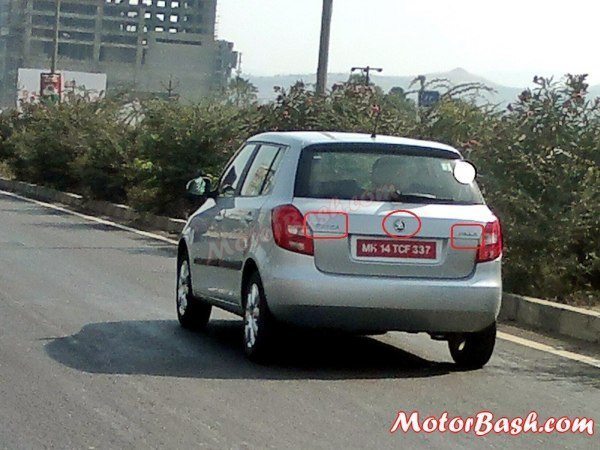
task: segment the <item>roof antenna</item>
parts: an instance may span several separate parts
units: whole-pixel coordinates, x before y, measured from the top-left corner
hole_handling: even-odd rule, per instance
[[[380,120],[380,118],[382,110],[380,105],[373,105],[371,110],[373,115],[375,116],[375,120],[373,132],[371,136],[374,140],[377,136],[378,128]]]

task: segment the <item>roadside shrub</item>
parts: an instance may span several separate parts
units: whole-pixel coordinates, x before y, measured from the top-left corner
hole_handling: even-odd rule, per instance
[[[124,199],[125,186],[124,165],[128,131],[120,121],[118,106],[109,102],[80,102],[46,105],[26,106],[9,140],[12,153],[9,157],[15,176],[20,179],[53,187],[58,189],[76,191],[95,198],[116,201]]]
[[[152,100],[141,106],[141,119],[136,130],[136,138],[129,156],[127,174],[130,182],[127,189],[128,200],[136,208],[163,214],[180,215],[185,213],[186,203],[184,199],[186,181],[203,174],[217,176],[220,168],[249,135],[251,116],[231,105],[216,103],[207,103],[192,105],[183,105],[178,103]]]
[[[480,135],[471,155],[483,170],[482,182],[488,194],[488,200],[498,211],[503,220],[507,240],[506,289],[521,293],[562,299],[574,291],[592,289],[598,282],[598,226],[599,212],[597,200],[599,186],[597,182],[600,118],[598,102],[587,98],[587,86],[584,76],[568,76],[561,84],[536,76],[534,89],[525,91],[492,126],[488,135]]]
[[[19,117],[16,111],[0,112],[0,176],[8,177],[12,177],[12,173],[11,162],[14,156],[14,149],[10,139]]]
[[[379,89],[349,83],[334,86],[330,96],[317,96],[314,91],[306,88],[303,82],[299,82],[288,90],[276,87],[277,97],[275,101],[259,107],[260,117],[258,123],[259,131],[329,131],[333,130],[351,132],[373,133],[376,129],[379,134],[397,134],[402,130],[407,134],[413,130],[415,109],[408,103],[385,102],[388,96],[383,95]]]

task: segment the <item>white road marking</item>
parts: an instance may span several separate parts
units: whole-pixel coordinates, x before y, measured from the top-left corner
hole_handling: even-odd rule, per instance
[[[0,194],[36,204],[43,207],[59,211],[90,221],[113,227],[121,230],[129,232],[148,238],[153,239],[172,244],[177,245],[178,241],[153,233],[147,232],[130,227],[107,220],[73,211],[69,209],[53,204],[40,201],[21,196],[10,192],[0,190]],[[574,361],[600,368],[600,360],[589,356],[583,355],[568,351],[503,332],[498,331],[497,337],[503,340]]]
[[[86,220],[109,226],[125,231],[133,233],[148,238],[162,241],[171,244],[178,245],[178,241],[153,233],[143,231],[107,220],[77,212],[57,205],[36,200],[25,197],[9,192],[0,190],[0,194],[26,201],[47,208],[67,213]]]
[[[527,339],[503,332],[498,332],[496,337],[510,342],[544,352],[582,363],[598,368],[600,368],[600,360],[592,357],[560,349],[552,346]]]

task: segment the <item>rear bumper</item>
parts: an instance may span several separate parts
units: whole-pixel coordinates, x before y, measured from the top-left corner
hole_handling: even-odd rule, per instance
[[[294,264],[289,265],[280,260],[261,273],[269,307],[277,319],[304,326],[354,330],[377,331],[446,332],[471,332],[481,330],[496,321],[500,308],[502,292],[500,260],[476,265],[476,270],[468,279],[452,280],[354,276],[326,274],[315,268],[313,258],[300,255],[285,255],[282,259],[294,260]]]

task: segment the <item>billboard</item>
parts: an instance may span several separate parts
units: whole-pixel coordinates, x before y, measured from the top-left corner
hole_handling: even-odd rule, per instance
[[[18,71],[17,90],[17,108],[26,103],[36,103],[40,101],[43,96],[42,92],[54,96],[63,101],[68,101],[72,98],[83,98],[93,101],[104,97],[106,90],[107,76],[104,74],[70,71],[61,71],[60,74],[50,74],[47,70],[39,69],[20,68]]]
[[[62,78],[61,74],[51,73],[42,73],[40,77],[40,90],[42,98],[48,101],[55,102],[60,101],[62,94]]]

